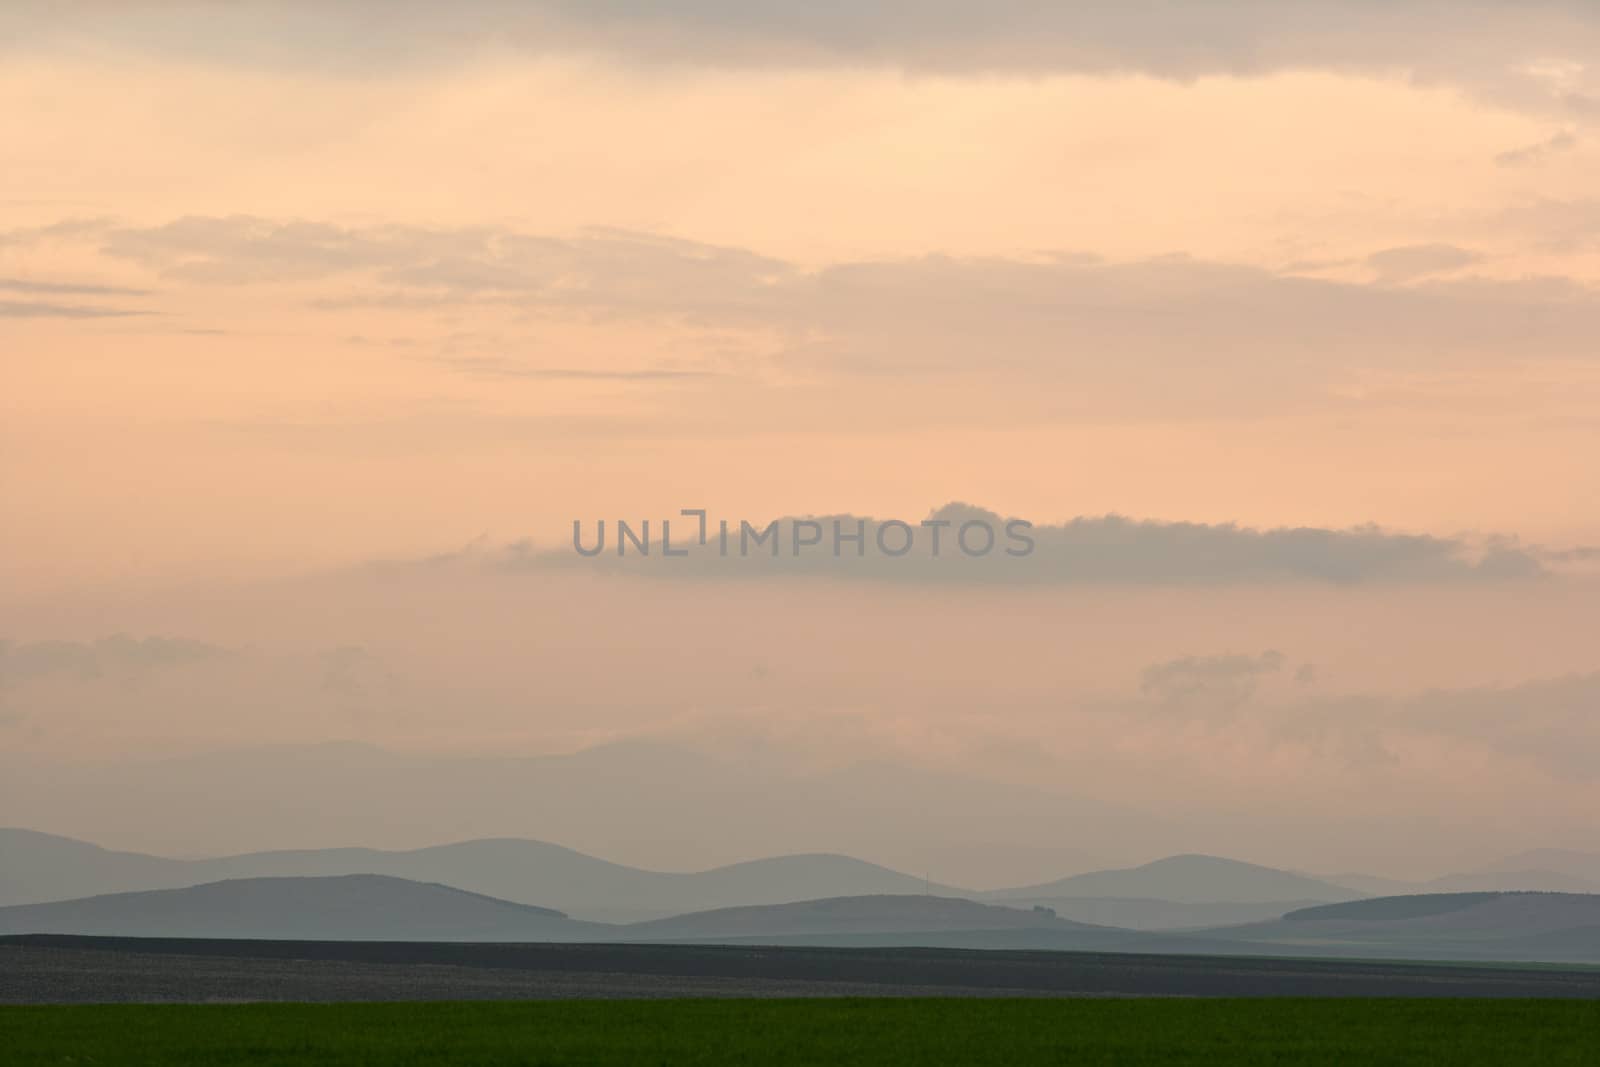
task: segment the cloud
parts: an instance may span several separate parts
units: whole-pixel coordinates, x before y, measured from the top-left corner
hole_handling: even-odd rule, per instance
[[[1139,521],[1118,516],[1082,517],[1061,525],[1015,526],[1012,517],[954,502],[921,519],[881,520],[856,515],[790,516],[766,522],[707,515],[707,542],[699,544],[697,516],[657,518],[645,528],[644,517],[626,519],[631,537],[650,542],[651,554],[642,557],[631,539],[620,554],[617,522],[606,522],[605,540],[599,554],[583,555],[569,545],[551,551],[518,544],[488,558],[491,565],[511,569],[576,568],[668,578],[752,578],[785,575],[875,581],[998,583],[1168,585],[1310,582],[1340,584],[1527,580],[1545,573],[1536,558],[1512,544],[1493,541],[1484,552],[1460,540],[1389,532],[1374,526],[1338,530],[1301,527],[1258,530],[1227,524]],[[583,519],[576,538],[587,554],[601,545],[599,518]],[[663,533],[670,534],[673,550],[686,556],[663,555]]]
[[[52,640],[28,643],[0,642],[0,684],[49,677],[64,677],[85,680],[180,666],[213,660],[230,654],[227,649],[197,641],[156,636],[137,638],[119,634],[88,642]]]
[[[1547,251],[1562,253],[1580,252],[1600,246],[1600,199],[1556,199],[1544,197],[1502,211],[1487,220]]]
[[[1584,563],[1600,561],[1600,547],[1594,546],[1578,546],[1569,549],[1549,550],[1541,550],[1539,554],[1540,558],[1556,562],[1571,562]]]
[[[496,226],[433,228],[397,224],[355,227],[317,221],[239,216],[186,216],[154,227],[104,226],[94,236],[103,254],[152,269],[165,278],[203,284],[241,285],[358,276],[388,287],[388,295],[465,301],[502,296],[543,303],[602,304],[609,309],[656,310],[685,297],[698,307],[717,306],[716,293],[725,292],[723,303],[736,307],[751,300],[750,290],[785,280],[799,273],[794,266],[741,249],[611,228],[588,228],[573,238],[539,235]]]
[[[148,290],[91,284],[59,282],[48,282],[26,279],[0,277],[0,291],[7,291],[36,294],[97,295],[138,296],[148,295]]]
[[[51,297],[134,297],[150,295],[146,289],[75,282],[47,281],[14,277],[0,277],[0,318],[58,318],[81,319],[121,317],[148,314],[142,311],[74,303],[68,304],[47,300],[4,298],[5,293],[21,294],[28,297],[44,296]],[[67,222],[48,227],[0,232],[0,245],[26,246],[51,241],[80,238],[100,232],[100,224],[92,222]]]
[[[839,262],[813,269],[745,249],[608,228],[559,237],[500,227],[347,226],[300,220],[196,216],[149,227],[103,226],[74,235],[113,259],[135,263],[171,280],[202,286],[320,281],[330,294],[314,298],[324,308],[500,305],[520,311],[655,321],[743,333],[750,352],[771,353],[795,373],[982,373],[987,382],[1021,375],[1036,382],[1114,383],[1131,397],[1247,407],[1317,390],[1355,368],[1461,370],[1461,360],[1594,359],[1593,337],[1600,333],[1600,292],[1559,278],[1448,279],[1405,285],[1473,262],[1477,254],[1448,244],[1391,248],[1371,256],[1379,284],[1354,284],[1178,255],[1117,262],[1061,252],[1022,258],[932,256]],[[514,363],[485,363],[459,369],[509,374]]]
[[[44,302],[0,300],[0,318],[55,318],[78,319],[111,318],[144,315],[148,312],[87,305],[72,305]]]
[[[1482,255],[1469,250],[1448,244],[1429,244],[1393,248],[1374,253],[1366,258],[1367,265],[1375,271],[1382,282],[1391,284],[1408,282],[1416,279],[1453,271],[1481,261]]]
[[[1502,687],[1489,687],[1473,690],[1432,692],[1403,705],[1389,720],[1401,727],[1426,731],[1484,745],[1499,753],[1529,761],[1558,777],[1586,781],[1600,780],[1600,690],[1600,672]]]
[[[1316,673],[1306,664],[1285,675],[1287,683],[1268,689],[1266,684],[1289,669],[1289,659],[1272,650],[1258,654],[1226,654],[1180,658],[1151,664],[1140,673],[1138,697],[1091,705],[1099,723],[1148,738],[1152,751],[1174,757],[1221,742],[1265,767],[1278,758],[1321,772],[1395,775],[1384,788],[1414,789],[1419,781],[1438,775],[1442,767],[1471,768],[1470,775],[1491,775],[1498,781],[1540,779],[1570,783],[1600,783],[1600,672],[1536,679],[1509,685],[1433,690],[1413,695],[1381,695],[1369,692],[1320,697],[1307,687]]]
[[[1235,654],[1184,658],[1156,663],[1145,668],[1140,674],[1140,693],[1166,706],[1188,706],[1199,705],[1226,710],[1242,705],[1254,695],[1260,678],[1280,671],[1286,662],[1283,654],[1269,649],[1257,656]]]
[[[1588,0],[1458,0],[1397,0],[1388,4],[1359,0],[1096,0],[1067,4],[1004,0],[981,4],[887,0],[819,4],[787,0],[688,0],[667,5],[643,0],[464,0],[443,6],[422,0],[360,0],[334,5],[305,0],[243,0],[228,4],[150,0],[14,0],[0,19],[0,38],[14,50],[107,45],[232,65],[390,75],[423,66],[464,62],[490,49],[607,57],[633,63],[750,68],[781,66],[880,66],[919,72],[1009,74],[1135,74],[1185,80],[1211,75],[1248,76],[1307,69],[1409,77],[1461,85],[1502,102],[1581,117],[1595,92],[1579,59],[1596,53],[1600,15]]]
[[[1538,363],[1546,375],[1582,376],[1599,354],[1600,290],[1558,277],[1500,279],[1456,273],[1477,254],[1451,245],[1401,246],[1372,254],[1373,282],[1351,282],[1178,255],[1116,261],[1066,251],[1007,257],[918,256],[803,264],[744,248],[614,229],[586,229],[558,236],[507,226],[355,225],[249,216],[191,216],[156,225],[85,224],[43,239],[162,279],[165,315],[211,309],[216,287],[261,288],[249,297],[336,339],[349,336],[351,312],[380,306],[409,334],[405,359],[482,380],[617,383],[683,392],[689,405],[669,409],[697,426],[766,425],[756,414],[814,401],[814,426],[865,419],[947,425],[995,421],[1041,424],[1274,417],[1312,413],[1460,412],[1485,396],[1498,396],[1490,416],[1504,416],[1526,393],[1487,391],[1484,384]],[[474,311],[474,334],[440,333],[443,312]],[[629,356],[639,343],[635,325],[649,326],[655,351]]]
[[[433,362],[472,377],[524,379],[554,381],[638,382],[664,382],[700,380],[719,376],[715,371],[669,368],[603,369],[569,367],[548,367],[534,366],[499,357],[436,357]]]
[[[1500,153],[1495,156],[1495,162],[1502,167],[1516,167],[1533,165],[1544,162],[1552,156],[1572,151],[1578,144],[1578,138],[1570,131],[1562,131],[1543,141]]]
[[[362,645],[343,645],[323,651],[317,659],[322,673],[317,687],[322,691],[348,700],[365,696],[375,687],[392,686],[395,680],[383,665],[380,659]]]
[[[1392,764],[1420,744],[1439,759],[1440,747],[1459,763],[1480,766],[1485,756],[1526,764],[1555,779],[1576,782],[1600,782],[1600,680],[1600,672],[1500,686],[1433,691],[1408,698],[1359,697],[1253,708],[1254,726],[1280,744],[1309,746],[1321,753],[1357,764]]]

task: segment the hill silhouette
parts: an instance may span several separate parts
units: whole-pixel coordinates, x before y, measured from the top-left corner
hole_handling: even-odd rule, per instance
[[[49,933],[109,936],[334,940],[441,940],[530,941],[577,940],[603,932],[602,928],[569,919],[559,911],[513,903],[441,885],[367,874],[319,878],[264,878],[223,881],[184,888],[103,895],[78,900],[0,908],[0,934]]]
[[[965,899],[923,895],[872,895],[829,898],[779,905],[716,909],[626,926],[626,936],[633,939],[725,938],[776,935],[1002,930],[1064,930],[1090,927],[1060,919],[1046,911],[998,906]]]
[[[1046,883],[984,894],[986,899],[1044,901],[1053,898],[1133,898],[1195,903],[1208,902],[1261,903],[1350,900],[1364,894],[1327,881],[1269,867],[1215,856],[1188,854],[1164,858],[1137,867],[1089,872]]]
[[[1427,894],[1368,899],[1299,910],[1275,921],[1207,931],[1207,937],[1237,937],[1256,944],[1271,943],[1277,951],[1431,959],[1513,960],[1600,963],[1600,895],[1532,892]]]

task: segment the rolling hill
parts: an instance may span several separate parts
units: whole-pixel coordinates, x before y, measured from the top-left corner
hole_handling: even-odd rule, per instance
[[[1600,963],[1600,895],[1529,892],[1474,892],[1470,893],[1400,895],[1318,906],[1291,912],[1279,920],[1208,931],[1209,937],[1233,937],[1259,944],[1270,943],[1279,951],[1331,955],[1381,956],[1426,959],[1520,960],[1532,961]]]
[[[1287,904],[1285,911],[1307,901],[1343,901],[1363,896],[1360,892],[1333,883],[1282,870],[1214,856],[1181,854],[1131,868],[1089,872],[1042,884],[986,893],[985,900],[1045,903],[1053,899],[1080,898],[1140,899],[1190,903],[1225,902],[1240,904]]]
[[[628,925],[624,930],[629,940],[753,937],[751,936],[998,930],[1066,930],[1081,926],[1043,911],[997,906],[956,898],[922,895],[874,895],[828,898],[781,905],[723,908]]]
[[[73,839],[20,828],[0,828],[0,907],[70,899],[92,895],[138,889],[171,888],[207,880],[202,877],[191,879],[188,866],[181,861],[131,852],[114,851]]]
[[[352,875],[323,878],[263,878],[223,881],[185,888],[112,894],[76,900],[0,908],[0,934],[45,933],[109,936],[323,940],[372,940],[569,941],[596,937],[606,928],[571,920],[558,911],[509,902],[444,886],[375,875]]]
[[[1317,903],[1313,900],[1249,902],[1217,901],[1174,901],[1144,898],[1060,897],[1029,897],[1004,900],[1006,904],[1016,907],[1046,906],[1064,919],[1092,925],[1151,931],[1186,931],[1276,919],[1291,911]]]

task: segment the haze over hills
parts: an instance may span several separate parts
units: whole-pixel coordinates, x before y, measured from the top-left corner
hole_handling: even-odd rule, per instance
[[[0,809],[11,824],[57,828],[71,835],[136,843],[146,851],[194,853],[342,845],[348,842],[399,848],[471,838],[523,838],[583,842],[585,850],[660,869],[713,868],[757,854],[825,852],[871,855],[902,869],[925,872],[930,857],[958,857],[981,845],[984,863],[953,859],[932,871],[937,881],[962,882],[972,873],[1005,884],[1007,848],[1029,858],[1018,870],[1036,871],[1041,842],[1070,855],[1060,865],[1090,864],[1123,856],[1129,839],[1176,847],[1185,836],[1163,819],[1070,794],[880,761],[867,761],[815,770],[720,758],[678,745],[632,741],[603,745],[569,754],[526,757],[421,757],[353,743],[248,748],[146,762],[49,766],[0,758]],[[892,886],[864,886],[837,891],[892,891]],[[651,813],[647,830],[639,813]]]
[[[1545,871],[1583,879],[1600,885],[1600,852],[1589,852],[1566,849],[1544,849],[1526,850],[1482,869],[1487,872],[1524,871]]]

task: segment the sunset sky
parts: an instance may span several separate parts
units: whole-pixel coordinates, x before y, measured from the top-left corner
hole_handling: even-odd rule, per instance
[[[356,740],[405,752],[563,752],[626,738],[662,739],[738,760],[755,741],[790,766],[880,758],[1168,810],[1205,811],[1209,850],[1311,866],[1319,856],[1237,813],[1299,813],[1337,863],[1424,866],[1533,845],[1593,846],[1600,766],[1600,14],[1592,2],[1131,0],[1116,4],[603,2],[10,2],[0,12],[0,500],[0,764],[166,757],[241,746]],[[955,500],[1048,527],[1115,514],[1152,523],[1150,566],[1101,525],[1078,570],[1004,586],[863,574],[694,576],[590,572],[569,553],[572,520],[845,514],[916,521]],[[1225,572],[1166,565],[1169,524],[1351,531],[1426,560],[1344,572],[1322,558]],[[1403,808],[1432,828],[1421,856],[1404,822],[1378,841],[1363,820]],[[38,828],[115,841],[86,811]],[[137,843],[195,852],[229,845],[174,834]]]

